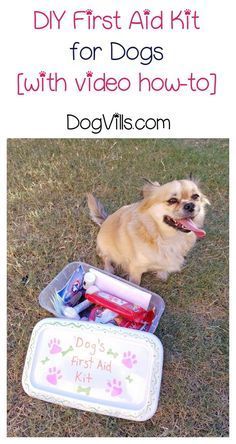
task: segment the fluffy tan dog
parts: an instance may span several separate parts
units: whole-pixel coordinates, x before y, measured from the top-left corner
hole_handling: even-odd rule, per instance
[[[138,202],[125,206],[108,216],[100,202],[91,194],[87,195],[91,218],[101,226],[97,239],[97,252],[103,260],[105,269],[113,274],[114,270],[112,264],[120,266],[129,276],[129,280],[137,284],[141,282],[142,274],[149,271],[155,272],[158,278],[166,280],[170,272],[180,272],[186,255],[194,245],[197,238],[205,237],[205,231],[202,230],[205,214],[205,206],[210,202],[202,193],[196,183],[192,180],[177,180],[161,185],[157,182],[148,182],[143,188],[143,199]]]

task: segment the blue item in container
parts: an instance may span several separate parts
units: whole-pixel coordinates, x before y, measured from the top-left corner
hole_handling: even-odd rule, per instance
[[[69,280],[65,286],[61,290],[57,291],[57,293],[61,298],[64,304],[69,306],[73,306],[77,303],[84,293],[85,291],[83,287],[84,277],[85,272],[82,266],[80,265],[74,272]]]

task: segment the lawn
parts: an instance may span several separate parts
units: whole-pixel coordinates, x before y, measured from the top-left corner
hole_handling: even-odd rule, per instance
[[[128,140],[118,139],[9,139],[8,144],[8,437],[177,437],[228,436],[228,140],[222,139],[132,139]],[[143,176],[163,183],[176,178],[185,178],[191,172],[201,180],[203,190],[211,202],[206,219],[207,238],[199,241],[188,257],[187,265],[181,273],[172,275],[166,283],[159,281],[151,274],[144,275],[142,285],[162,296],[166,304],[166,309],[156,333],[162,342],[165,356],[160,400],[157,412],[149,421],[139,423],[61,407],[29,397],[23,390],[21,382],[24,361],[31,333],[35,323],[50,315],[39,306],[38,297],[40,292],[67,263],[78,259],[101,267],[101,263],[95,252],[95,244],[98,228],[89,219],[85,196],[86,191],[94,191],[110,212],[125,204],[139,200]],[[25,286],[21,278],[29,275],[29,283]]]

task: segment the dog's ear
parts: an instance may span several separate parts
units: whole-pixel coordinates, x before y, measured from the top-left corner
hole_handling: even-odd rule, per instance
[[[202,195],[202,200],[205,205],[207,205],[211,206],[211,204],[207,197],[204,195]]]
[[[188,181],[189,180],[193,182],[198,186],[200,185],[200,179],[195,176],[194,176],[192,172],[190,172],[188,177]]]
[[[200,185],[200,179],[195,177],[194,178],[192,172],[190,172],[189,176],[189,180],[190,180],[195,183],[199,188]],[[210,206],[211,204],[207,197],[203,194],[202,195],[202,200],[205,205],[209,205]]]
[[[142,188],[142,194],[144,198],[148,197],[149,196],[155,191],[157,187],[160,187],[160,185],[157,181],[153,182],[148,179],[143,177],[142,179],[146,182]]]

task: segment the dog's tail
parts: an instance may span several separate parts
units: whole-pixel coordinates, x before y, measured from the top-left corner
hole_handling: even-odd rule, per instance
[[[87,199],[88,205],[90,212],[90,216],[93,221],[100,226],[101,226],[104,221],[108,216],[108,214],[105,209],[101,202],[91,193],[87,193]]]

